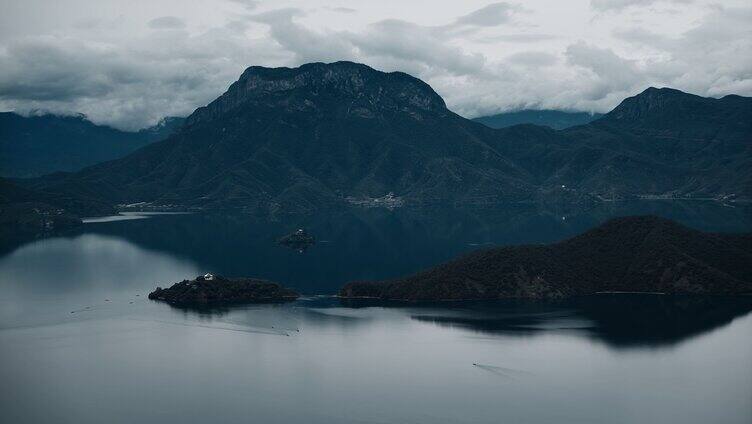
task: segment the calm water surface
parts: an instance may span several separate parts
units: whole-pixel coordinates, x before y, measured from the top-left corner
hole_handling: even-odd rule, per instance
[[[557,302],[476,302],[419,306],[345,303],[329,296],[348,280],[397,276],[443,261],[459,253],[490,245],[549,242],[575,235],[613,216],[653,212],[707,231],[752,231],[750,210],[716,205],[647,202],[577,210],[514,209],[499,211],[359,211],[337,215],[259,219],[246,216],[188,215],[153,215],[143,219],[95,220],[75,234],[0,247],[0,421],[11,423],[191,422],[336,423],[649,423],[752,423],[752,299],[674,298],[659,296],[605,296]],[[175,308],[145,299],[153,288],[210,271],[230,276],[255,276],[274,279],[307,295],[294,303],[201,310]],[[277,246],[274,239],[301,226],[307,228],[320,242],[303,253]]]

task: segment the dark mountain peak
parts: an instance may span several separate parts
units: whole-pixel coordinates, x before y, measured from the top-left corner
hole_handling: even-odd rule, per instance
[[[380,72],[364,64],[348,61],[339,61],[330,63],[318,62],[314,62],[303,64],[298,67],[291,68],[289,67],[280,67],[250,66],[244,71],[239,80],[243,80],[253,76],[257,76],[268,79],[278,79],[293,78],[301,74],[308,73],[334,73],[342,75],[352,74],[366,72]]]
[[[680,90],[667,87],[657,87],[651,86],[646,89],[635,97],[648,96],[691,96],[700,97],[687,93],[683,92]]]
[[[676,89],[649,87],[641,93],[623,100],[617,107],[606,115],[609,120],[622,121],[636,121],[651,117],[660,114],[670,113],[672,108],[694,108],[703,103],[704,101],[709,100],[696,95],[685,93]]]
[[[31,177],[59,171],[74,171],[93,164],[122,157],[152,142],[163,139],[176,131],[182,124],[184,118],[164,118],[158,125],[135,132],[123,131],[109,126],[96,124],[87,119],[83,114],[68,115],[42,114],[37,113],[25,116],[12,112],[0,113],[0,175],[15,177]]]
[[[308,63],[296,68],[270,68],[255,66],[247,68],[236,83],[245,84],[245,90],[256,90],[258,95],[265,92],[286,91],[298,88],[307,88],[313,91],[331,89],[343,95],[356,97],[380,93],[385,91],[419,108],[426,109],[441,109],[446,107],[442,98],[427,84],[421,80],[403,72],[382,72],[363,64],[346,61],[329,63]]]
[[[686,93],[675,89],[650,87],[637,95],[626,99],[613,110],[594,123],[618,128],[641,134],[676,140],[693,141],[707,141],[719,139],[735,142],[748,140],[752,130],[752,97],[728,96],[718,99]]]
[[[341,105],[347,105],[350,112],[363,117],[369,117],[385,111],[420,112],[431,112],[446,113],[446,106],[443,100],[429,85],[418,79],[402,72],[382,72],[365,65],[352,62],[341,61],[332,63],[309,63],[296,68],[279,67],[273,68],[254,66],[247,68],[237,81],[233,83],[223,95],[205,107],[197,109],[188,119],[189,125],[214,119],[244,104],[263,105],[273,107],[282,107],[289,110],[300,110],[315,109],[317,104],[324,100],[334,99]]]

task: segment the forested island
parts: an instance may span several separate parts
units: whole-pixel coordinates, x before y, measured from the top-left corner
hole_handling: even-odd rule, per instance
[[[165,289],[158,287],[148,295],[149,299],[161,301],[176,305],[207,305],[216,306],[226,304],[272,302],[290,301],[298,298],[299,294],[276,283],[265,280],[246,278],[228,278],[211,274],[207,274],[191,280],[183,280]]]
[[[752,235],[707,233],[688,228],[669,220],[653,216],[639,216],[613,219],[576,237],[553,244],[500,247],[477,251],[413,275],[386,281],[359,281],[346,284],[338,294],[343,298],[374,298],[384,300],[419,301],[515,298],[555,298],[602,293],[635,292],[642,293],[728,295],[752,294]]]

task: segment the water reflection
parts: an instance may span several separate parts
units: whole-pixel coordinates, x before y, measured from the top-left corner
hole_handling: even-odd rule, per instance
[[[374,320],[409,319],[424,323],[469,331],[482,335],[497,335],[526,338],[547,335],[562,335],[593,340],[615,349],[630,349],[671,347],[724,326],[752,312],[752,297],[678,296],[624,294],[588,296],[556,301],[540,300],[511,300],[422,303],[388,302],[368,300],[339,299],[332,296],[305,297],[295,302],[288,302],[220,307],[179,306],[153,302],[182,316],[185,320],[212,323],[215,329],[226,323],[243,328],[237,331],[258,331],[259,322],[266,322],[264,330],[283,335],[299,330],[302,322],[309,326],[332,325],[342,328],[363,326]]]
[[[285,216],[272,220],[245,215],[203,214],[172,216],[156,216],[134,221],[87,224],[83,231],[121,238],[147,249],[166,253],[176,258],[190,261],[203,271],[233,276],[253,276],[270,279],[290,286],[306,294],[334,294],[346,281],[381,279],[407,274],[449,259],[461,253],[492,245],[503,245],[552,242],[578,234],[614,216],[641,214],[655,214],[671,218],[699,229],[710,231],[752,231],[751,208],[729,208],[714,203],[690,202],[638,202],[602,204],[597,207],[555,210],[519,205],[491,210],[464,209],[410,210],[356,210],[308,216]],[[306,228],[316,236],[317,243],[303,253],[280,246],[276,240],[298,228]]]
[[[600,295],[583,297],[559,301],[508,301],[459,303],[428,311],[415,310],[411,315],[413,319],[445,326],[455,326],[483,333],[528,336],[546,333],[558,333],[582,336],[597,340],[615,348],[670,347],[688,339],[723,326],[735,319],[752,311],[752,297],[709,297],[691,296],[683,297],[652,295]]]
[[[82,222],[90,224],[95,223],[113,222],[143,219],[158,216],[169,216],[190,214],[190,212],[122,212],[117,215],[112,216],[96,217],[82,218]]]
[[[0,268],[5,276],[2,280],[3,288],[0,298],[7,299],[9,294],[23,298],[36,295],[57,296],[61,294],[76,295],[82,292],[111,293],[115,291],[131,291],[149,288],[156,282],[167,282],[186,275],[197,275],[198,269],[192,262],[164,253],[151,251],[146,248],[117,237],[94,234],[85,234],[69,238],[57,238],[41,240],[25,245],[10,254],[0,258]]]

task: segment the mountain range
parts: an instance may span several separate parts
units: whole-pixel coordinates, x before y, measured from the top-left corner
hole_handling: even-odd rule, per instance
[[[350,204],[356,200],[380,198],[390,192],[405,205],[451,204],[474,205],[546,201],[565,202],[600,201],[642,197],[752,200],[752,98],[736,96],[705,98],[674,90],[650,88],[624,102],[594,122],[561,130],[529,124],[495,130],[449,111],[441,97],[423,81],[401,72],[384,73],[354,62],[308,63],[297,68],[250,67],[217,99],[192,113],[180,128],[163,141],[152,143],[122,158],[92,166],[74,173],[59,173],[28,180],[14,180],[28,189],[69,199],[92,199],[107,205],[144,204],[152,207],[301,212]]]
[[[24,116],[11,112],[0,113],[0,177],[34,177],[58,171],[77,171],[87,166],[122,157],[152,142],[166,138],[182,124],[183,118],[169,117],[163,119],[158,125],[135,132],[122,131],[111,127],[94,124],[82,115],[72,116],[59,116],[51,114]]]
[[[606,292],[650,292],[670,294],[752,294],[752,235],[705,233],[688,228],[669,220],[652,216],[638,216],[613,219],[576,237],[555,244],[500,247],[477,251],[411,276],[380,282],[352,282],[340,291],[340,297],[417,301],[516,298],[540,298],[588,295]]]
[[[516,125],[525,124],[530,124],[549,127],[555,129],[563,129],[579,125],[584,125],[599,118],[603,115],[598,113],[578,112],[571,112],[555,110],[537,110],[525,109],[517,111],[506,112],[493,115],[474,118],[473,121],[481,123],[492,128],[504,128]]]

